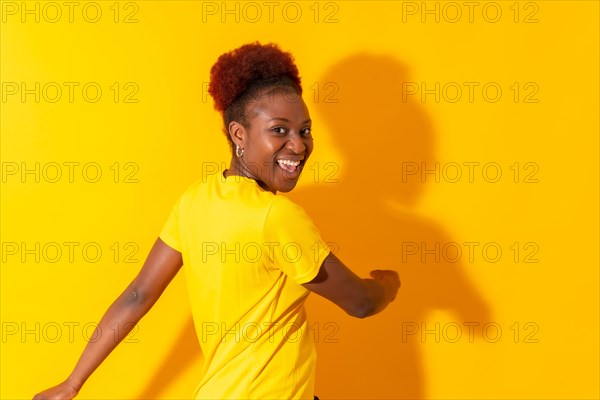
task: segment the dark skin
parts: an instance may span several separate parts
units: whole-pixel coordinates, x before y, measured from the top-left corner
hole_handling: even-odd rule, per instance
[[[313,149],[312,136],[310,132],[311,121],[304,100],[292,92],[264,96],[249,104],[247,112],[250,117],[246,127],[239,122],[231,122],[228,127],[231,140],[245,150],[241,158],[233,155],[227,175],[239,175],[255,179],[262,188],[273,193],[290,191],[295,187],[301,171]],[[74,398],[88,378],[118,344],[152,307],[183,265],[182,255],[158,238],[154,244],[139,273],[105,313],[92,337],[100,337],[97,341],[88,343],[72,373],[65,381],[34,396],[34,400],[69,400]],[[317,276],[303,287],[324,297],[336,304],[351,316],[362,318],[379,313],[394,299],[400,286],[398,274],[390,270],[375,270],[370,272],[371,278],[365,279],[358,277],[331,252],[323,263]],[[301,161],[297,170],[287,171],[278,165],[277,160],[283,158],[290,162]],[[99,334],[107,331],[116,323],[123,328],[118,330],[119,336]]]
[[[228,128],[231,141],[244,151],[240,158],[233,153],[229,171],[225,175],[242,175],[256,180],[261,187],[274,193],[278,191],[288,192],[294,188],[305,164],[313,149],[313,140],[311,132],[311,120],[306,106],[301,97],[293,92],[280,93],[275,94],[271,93],[263,95],[249,105],[251,122],[247,128],[241,123],[234,121],[230,123]],[[277,160],[285,160],[295,162],[300,162],[295,171],[291,172],[280,167]]]

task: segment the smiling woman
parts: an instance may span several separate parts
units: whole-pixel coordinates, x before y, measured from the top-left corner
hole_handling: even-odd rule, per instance
[[[301,207],[276,192],[288,192],[294,188],[313,147],[310,115],[303,100],[299,75],[291,55],[280,50],[276,45],[251,43],[222,55],[212,69],[209,90],[224,121],[224,129],[232,149],[230,167],[216,175],[203,177],[189,187],[178,199],[138,275],[106,312],[97,327],[99,333],[117,324],[123,328],[115,335],[91,335],[99,340],[88,343],[74,370],[64,382],[37,395],[34,399],[72,399],[91,374],[155,303],[183,265],[185,273],[196,331],[204,358],[203,371],[194,393],[195,399],[313,399],[316,355],[304,307],[307,296],[314,292],[330,300],[352,316],[362,318],[378,313],[394,300],[400,284],[396,271],[371,270],[371,279],[361,279],[332,254],[312,221]]]
[[[302,92],[298,70],[291,55],[280,50],[274,45],[247,44],[229,53],[223,54],[212,68],[209,91],[215,102],[215,108],[223,114],[224,130],[235,156],[232,159],[231,170],[225,172],[225,177],[232,174],[247,176],[254,179],[265,189],[274,193],[278,191],[287,192],[294,188],[305,164],[313,149],[309,112],[301,96]]]

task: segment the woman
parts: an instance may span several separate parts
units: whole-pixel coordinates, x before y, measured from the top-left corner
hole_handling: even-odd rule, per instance
[[[310,117],[304,102],[297,68],[290,54],[282,51],[275,45],[246,44],[221,56],[212,68],[209,92],[223,117],[225,134],[231,146],[232,156],[229,169],[202,178],[188,188],[177,202],[138,275],[105,313],[97,329],[106,329],[116,323],[123,328],[117,341],[110,335],[101,335],[99,340],[88,344],[71,375],[62,383],[36,395],[33,399],[72,399],[91,374],[152,306],[179,270],[184,265],[195,325],[204,358],[203,374],[193,398],[313,399],[315,367],[315,348],[307,329],[304,301],[311,291],[330,300],[354,317],[362,318],[381,312],[395,297],[400,285],[397,272],[377,270],[371,272],[372,279],[360,279],[331,253],[311,220],[301,208],[276,192],[288,192],[294,188],[313,148]]]

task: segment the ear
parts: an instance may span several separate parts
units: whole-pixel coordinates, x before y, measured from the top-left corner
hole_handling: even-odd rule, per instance
[[[228,128],[228,133],[234,144],[244,147],[244,142],[245,144],[247,134],[245,129],[243,125],[235,121],[230,121]]]

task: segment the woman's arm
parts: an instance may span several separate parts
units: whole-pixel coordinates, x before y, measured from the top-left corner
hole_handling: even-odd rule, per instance
[[[159,237],[154,244],[141,270],[125,290],[113,303],[108,309],[99,323],[92,337],[99,336],[97,341],[88,343],[73,371],[65,381],[36,395],[33,400],[71,399],[76,396],[82,386],[93,372],[119,343],[151,308],[177,273],[183,263],[181,254],[167,245]],[[108,332],[115,323],[120,328],[116,330],[118,336],[103,334],[101,332]]]
[[[334,254],[330,253],[324,261],[317,276],[310,282],[302,286],[326,298],[336,304],[349,314],[355,317],[362,318],[376,314],[385,309],[390,302],[394,300],[400,286],[400,280],[397,272],[390,270],[374,270],[369,273],[373,279],[362,279],[355,274],[340,261]]]

